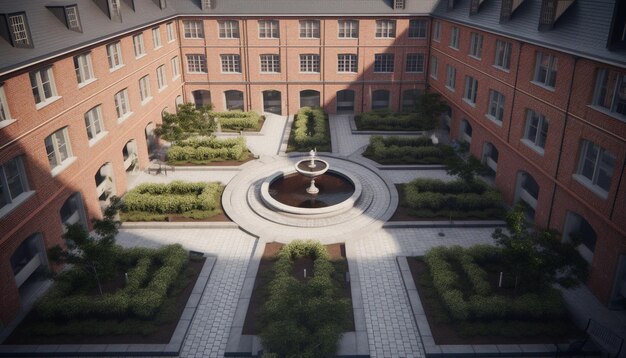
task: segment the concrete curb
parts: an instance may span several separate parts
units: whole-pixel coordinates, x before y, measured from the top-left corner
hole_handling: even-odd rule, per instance
[[[64,357],[87,356],[178,356],[188,331],[217,259],[216,257],[207,257],[203,267],[186,304],[185,308],[180,317],[174,333],[167,344],[88,344],[66,345],[0,345],[0,357]]]
[[[498,220],[477,220],[455,221],[444,220],[446,221],[389,221],[383,224],[383,228],[458,228],[462,228],[501,227],[506,227],[506,222]]]

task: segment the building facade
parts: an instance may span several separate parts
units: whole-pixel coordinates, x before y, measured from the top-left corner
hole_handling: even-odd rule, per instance
[[[493,169],[491,180],[501,189],[508,204],[521,200],[528,204],[528,214],[537,225],[557,229],[568,239],[582,239],[583,254],[591,263],[590,289],[607,305],[617,308],[626,276],[626,231],[624,227],[626,196],[625,158],[626,154],[626,56],[617,36],[611,48],[595,53],[577,52],[575,45],[551,46],[557,40],[536,41],[492,22],[496,1],[399,1],[321,0],[305,2],[255,2],[245,0],[211,1],[95,0],[60,6],[38,1],[0,3],[0,58],[0,327],[10,323],[37,285],[42,272],[51,267],[45,250],[61,242],[65,224],[80,222],[88,228],[111,196],[125,193],[128,174],[146,167],[158,144],[153,132],[164,111],[174,112],[178,103],[212,104],[216,110],[251,110],[287,115],[306,105],[323,107],[328,113],[357,113],[378,108],[400,110],[412,107],[414,98],[427,88],[442,94],[452,108],[444,123],[453,137],[470,143],[471,152]],[[542,0],[527,0],[509,15],[508,24],[540,19]],[[562,32],[567,18],[585,10],[593,0],[579,0],[538,34]],[[619,13],[618,4],[609,4],[599,19]],[[605,36],[623,21],[619,16]]]

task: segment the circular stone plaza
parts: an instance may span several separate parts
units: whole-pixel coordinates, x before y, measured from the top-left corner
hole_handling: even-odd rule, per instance
[[[415,222],[388,221],[398,206],[398,193],[395,186],[419,177],[451,180],[442,167],[382,166],[361,156],[371,136],[354,133],[351,128],[352,116],[330,115],[329,120],[333,152],[316,153],[318,157],[355,183],[355,194],[336,211],[300,215],[279,210],[267,204],[263,198],[264,184],[273,176],[295,172],[294,165],[307,157],[307,153],[286,153],[287,141],[293,118],[269,114],[260,133],[244,134],[248,147],[258,158],[239,166],[185,167],[159,174],[137,173],[131,178],[129,189],[144,182],[197,181],[219,181],[225,185],[222,201],[224,211],[232,221],[220,222],[124,223],[116,240],[120,245],[155,247],[178,242],[187,249],[204,253],[213,263],[205,286],[191,295],[197,310],[184,313],[181,322],[186,322],[188,328],[180,334],[179,357],[255,356],[262,347],[257,337],[242,335],[241,331],[261,256],[267,242],[287,243],[295,239],[313,239],[325,244],[344,243],[349,267],[355,330],[344,334],[338,350],[339,355],[366,357],[424,357],[428,353],[454,350],[458,353],[478,354],[480,349],[497,351],[497,346],[436,346],[427,325],[415,288],[402,277],[409,271],[404,257],[422,255],[433,246],[492,244],[492,231],[502,222]],[[565,292],[566,300],[580,320],[585,320],[587,312],[596,311],[598,319],[616,328],[623,323],[623,317],[611,314],[601,307],[586,288]],[[160,345],[142,345],[136,351],[147,353],[165,349]],[[550,347],[539,344],[538,351],[550,351]],[[519,345],[515,349],[534,349]],[[99,347],[107,351],[116,347]]]

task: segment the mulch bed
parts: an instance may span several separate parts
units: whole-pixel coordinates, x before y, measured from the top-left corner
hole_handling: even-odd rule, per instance
[[[438,322],[435,318],[433,312],[437,308],[432,306],[426,296],[426,288],[419,284],[420,280],[419,277],[425,275],[430,276],[430,272],[426,264],[423,261],[408,257],[407,259],[411,272],[412,277],[416,287],[434,339],[436,344],[441,345],[463,344],[468,345],[491,344],[549,344],[567,342],[573,339],[581,338],[582,334],[573,324],[571,330],[557,337],[534,336],[534,337],[525,336],[513,337],[489,335],[468,337],[461,336],[456,329],[453,322]]]
[[[148,335],[135,334],[113,335],[91,336],[67,336],[63,335],[51,336],[32,336],[23,334],[20,330],[20,328],[38,320],[35,312],[31,311],[25,318],[11,335],[5,340],[3,344],[8,345],[17,345],[68,344],[168,344],[176,328],[179,319],[184,309],[205,262],[206,258],[200,260],[190,260],[187,267],[193,272],[192,278],[176,299],[176,319],[172,321],[159,324],[156,331]]]
[[[276,256],[284,244],[273,242],[266,244],[265,249],[261,258],[245,320],[242,333],[246,335],[254,335],[259,333],[257,317],[265,301],[264,287],[269,281],[272,268],[277,259]],[[305,281],[303,269],[307,269],[307,276],[313,272],[313,261],[309,258],[302,258],[294,261],[294,271],[293,276],[301,282]],[[342,260],[346,259],[345,244],[333,244],[325,246],[329,253],[332,261]],[[340,291],[343,296],[351,301],[351,291],[350,282],[344,284]],[[350,317],[351,327],[346,331],[355,331],[352,311],[352,307],[350,307]],[[345,267],[347,271],[347,263]]]

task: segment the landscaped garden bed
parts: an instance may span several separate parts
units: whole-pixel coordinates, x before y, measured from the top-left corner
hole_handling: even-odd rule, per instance
[[[417,178],[409,183],[396,185],[400,198],[398,208],[390,220],[392,221],[429,220],[499,220],[503,218],[505,212],[501,195],[497,190],[479,181],[475,180],[470,182],[459,180],[448,182],[436,179]]]
[[[320,108],[302,107],[295,116],[288,143],[287,152],[307,152],[315,148],[319,151],[324,152],[331,152],[331,142],[328,119],[324,111]]]
[[[420,164],[424,165],[435,164],[442,164],[449,158],[454,155],[454,151],[452,147],[440,144],[433,144],[432,139],[428,137],[403,137],[393,136],[389,137],[373,136],[370,139],[370,143],[363,153],[364,156],[381,164],[392,165],[403,164],[407,165],[414,164]]]
[[[253,111],[244,112],[240,111],[230,111],[228,112],[210,112],[210,116],[214,116],[222,131],[227,132],[252,131],[260,131],[264,122],[265,117]]]
[[[118,247],[115,254],[117,268],[113,279],[101,285],[104,293],[100,295],[91,278],[79,271],[71,270],[62,274],[50,291],[37,302],[35,307],[3,344],[93,344],[116,343],[168,343],[172,335],[201,270],[205,259],[201,257],[192,257],[179,245],[170,245],[157,250],[145,248],[122,249]],[[125,273],[129,276],[126,282]]]
[[[207,165],[213,163],[221,163],[226,162],[239,164],[250,159],[252,155],[247,148],[244,137],[221,139],[212,136],[208,137],[194,137],[187,139],[176,141],[169,149],[167,153],[167,162],[172,165]]]
[[[225,219],[220,200],[223,186],[216,182],[202,182],[192,183],[180,181],[174,181],[168,184],[152,183],[143,183],[126,193],[122,200],[124,204],[119,217],[124,221],[191,221],[195,220],[210,221],[221,221]]]
[[[419,113],[410,113],[394,112],[388,109],[377,109],[369,112],[365,112],[355,116],[355,123],[358,131],[426,131],[433,130],[438,122],[431,117],[425,116]]]
[[[566,342],[571,339],[580,337],[581,332],[575,326],[570,319],[560,291],[546,284],[515,286],[516,277],[511,274],[515,269],[507,263],[506,256],[499,247],[479,245],[466,249],[459,247],[437,247],[430,250],[424,257],[408,258],[409,267],[436,344],[440,345],[461,344],[521,344]],[[504,272],[500,288],[500,272]]]
[[[301,354],[310,353],[314,356],[326,356],[334,351],[342,332],[353,331],[354,325],[352,312],[350,284],[345,279],[348,268],[343,243],[324,246],[318,242],[306,241],[295,241],[288,245],[276,243],[267,243],[261,259],[243,328],[243,334],[260,335],[265,347],[281,356],[299,352]]]

